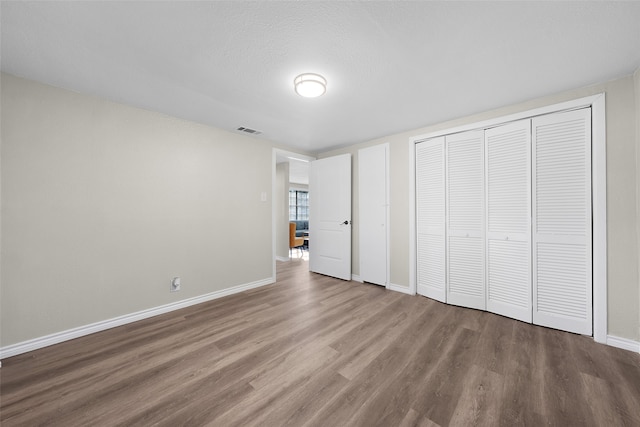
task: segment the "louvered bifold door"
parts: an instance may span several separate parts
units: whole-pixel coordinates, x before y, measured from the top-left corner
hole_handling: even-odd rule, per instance
[[[447,303],[483,310],[486,309],[485,293],[484,248],[484,162],[483,158],[484,130],[454,134],[446,136],[447,152],[447,196]]]
[[[540,117],[532,120],[533,171],[533,323],[586,335],[592,335],[592,239],[591,216],[591,109],[579,110]]]
[[[444,302],[446,301],[445,285],[446,281],[445,245],[445,137],[440,137],[416,144],[416,202],[417,234],[417,293]]]
[[[530,175],[531,125],[530,120],[523,120],[507,125],[485,130],[486,211],[486,255],[487,310],[505,316],[528,322],[532,322],[532,307],[530,227],[531,199]]]

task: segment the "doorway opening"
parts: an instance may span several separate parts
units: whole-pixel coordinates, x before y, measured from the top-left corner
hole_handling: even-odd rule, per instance
[[[309,207],[309,170],[310,162],[316,158],[296,153],[274,148],[272,158],[272,200],[272,242],[273,264],[273,277],[276,278],[276,261],[309,261],[308,211]],[[297,238],[302,238],[302,243],[291,249],[289,234],[290,222],[295,222]]]

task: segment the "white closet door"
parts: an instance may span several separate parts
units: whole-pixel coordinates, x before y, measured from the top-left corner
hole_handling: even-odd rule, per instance
[[[591,109],[583,109],[574,111],[549,115],[533,119],[533,226],[533,323],[582,334],[592,335],[592,248],[591,205]]]
[[[531,191],[530,180],[531,120],[524,120],[491,129],[485,130],[485,152],[487,224],[486,231],[487,277],[487,310],[499,314],[527,322],[532,322],[531,247],[530,237]]]
[[[417,293],[444,302],[446,298],[445,286],[446,282],[445,245],[445,137],[441,137],[416,144],[416,203],[417,235]]]
[[[453,304],[482,310],[486,309],[485,293],[484,222],[484,163],[483,158],[484,130],[479,130],[450,135],[446,136],[447,152],[447,236],[447,302]]]
[[[388,202],[387,185],[388,143],[358,150],[359,200],[359,239],[360,277],[362,281],[386,286],[388,274],[387,267],[388,260],[387,237],[387,216]]]

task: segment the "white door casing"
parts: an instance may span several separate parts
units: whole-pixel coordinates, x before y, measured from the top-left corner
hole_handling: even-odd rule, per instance
[[[533,236],[533,323],[581,334],[592,335],[592,261],[591,174],[591,108],[543,116],[532,119],[532,132]]]
[[[310,168],[309,193],[309,236],[310,256],[309,265],[310,271],[346,280],[351,280],[351,154],[346,154],[312,161]]]
[[[527,322],[532,322],[531,241],[531,175],[530,171],[531,129],[531,120],[527,119],[486,130],[485,135],[486,222],[486,264],[487,310],[499,314]]]
[[[417,236],[416,240],[417,252],[417,293],[444,302],[446,301],[446,269],[445,178],[445,137],[440,137],[421,142],[415,145],[416,174],[416,218]]]
[[[388,143],[362,149],[358,153],[359,212],[358,216],[359,244],[359,276],[362,281],[384,286],[388,285],[388,185]]]
[[[475,130],[446,136],[447,174],[446,186],[447,214],[447,303],[483,310],[486,308],[485,293],[485,254],[484,231],[485,227],[484,214],[484,163],[483,156],[484,130]]]

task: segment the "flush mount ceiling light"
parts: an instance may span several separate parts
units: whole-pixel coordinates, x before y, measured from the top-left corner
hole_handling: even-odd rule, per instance
[[[327,80],[320,75],[312,73],[305,73],[298,76],[294,79],[294,85],[296,93],[302,96],[311,98],[323,95],[326,91]]]

